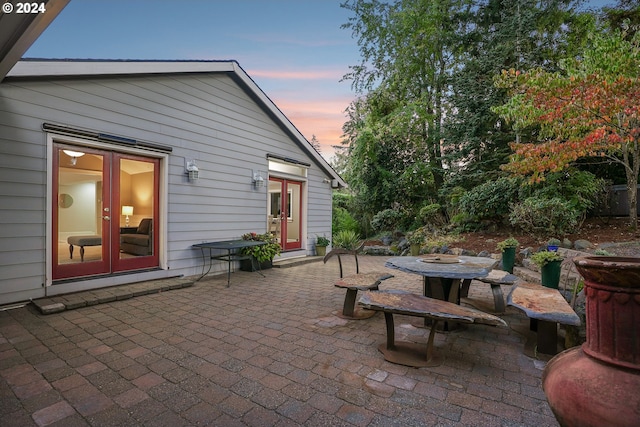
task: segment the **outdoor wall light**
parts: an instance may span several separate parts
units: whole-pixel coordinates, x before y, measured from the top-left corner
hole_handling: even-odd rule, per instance
[[[122,205],[122,215],[126,216],[125,221],[126,227],[130,226],[129,225],[129,216],[132,215],[133,215],[133,206]]]
[[[258,189],[265,186],[265,181],[260,172],[253,171],[252,176],[252,182],[255,188]]]
[[[69,150],[62,150],[65,154],[71,157],[71,165],[75,166],[77,162],[77,158],[84,156],[85,154],[86,153],[77,151]]]
[[[199,170],[198,168],[195,160],[186,160],[186,172],[185,172],[188,176],[188,180],[191,182],[196,182],[199,178]]]
[[[339,184],[337,179],[332,179],[324,178],[323,181],[323,183],[328,184],[330,183],[331,184],[331,188],[335,189],[339,187]]]

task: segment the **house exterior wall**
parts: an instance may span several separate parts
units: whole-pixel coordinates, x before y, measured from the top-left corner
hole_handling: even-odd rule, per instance
[[[112,285],[174,275],[192,276],[201,273],[202,257],[191,245],[205,241],[237,238],[249,231],[264,232],[267,226],[267,188],[254,189],[251,178],[253,171],[260,171],[264,177],[268,176],[268,155],[284,156],[310,164],[305,184],[306,218],[304,253],[313,254],[315,235],[331,235],[331,186],[322,180],[330,177],[228,73],[204,73],[56,79],[6,79],[0,85],[0,304],[82,289]],[[173,151],[164,157],[161,196],[164,236],[161,241],[161,271],[49,286],[47,264],[50,223],[50,155],[49,147],[51,135],[41,129],[44,122],[92,130],[172,147]],[[185,161],[196,159],[201,174],[196,182],[189,182],[185,173]]]

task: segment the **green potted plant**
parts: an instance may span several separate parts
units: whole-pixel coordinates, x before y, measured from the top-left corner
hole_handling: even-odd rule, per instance
[[[325,256],[326,254],[326,248],[330,245],[330,241],[327,237],[323,236],[318,236],[317,234],[316,239],[316,254],[319,256]]]
[[[422,247],[426,241],[426,237],[422,229],[420,228],[408,234],[407,239],[410,245],[410,252],[412,256],[418,256]]]
[[[560,280],[561,264],[564,258],[557,252],[543,250],[532,255],[531,260],[533,262],[540,268],[542,277],[542,285],[549,288],[558,289],[559,281]]]
[[[502,263],[504,271],[511,273],[513,273],[513,269],[515,262],[515,258],[516,250],[519,244],[519,242],[514,237],[510,237],[502,241],[497,244],[497,248],[502,254]]]
[[[262,241],[267,243],[263,245],[242,248],[240,253],[244,255],[252,255],[259,264],[260,262],[260,269],[266,269],[272,267],[273,258],[281,253],[281,247],[274,234],[271,233],[259,234],[252,232],[242,235],[242,239],[245,240]],[[251,259],[241,260],[240,268],[244,271],[254,271],[255,267]]]

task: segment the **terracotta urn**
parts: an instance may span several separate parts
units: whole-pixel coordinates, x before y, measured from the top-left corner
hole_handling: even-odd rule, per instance
[[[542,385],[551,409],[561,426],[599,427],[604,426],[640,426],[640,258],[606,257],[575,257],[574,262],[585,281],[586,309],[586,341],[582,346],[569,349],[555,356],[546,366],[542,378]]]

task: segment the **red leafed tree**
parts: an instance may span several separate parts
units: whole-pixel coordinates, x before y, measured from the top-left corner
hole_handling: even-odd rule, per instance
[[[513,70],[503,72],[496,80],[496,84],[511,90],[511,97],[508,103],[493,110],[520,130],[535,128],[535,140],[523,142],[518,140],[510,145],[514,153],[504,169],[520,174],[530,175],[532,182],[544,180],[544,173],[560,171],[579,158],[601,156],[624,167],[627,179],[630,226],[637,228],[637,188],[640,166],[640,32],[631,37],[624,32],[611,31],[594,36],[589,47],[581,58],[564,61],[561,72],[552,73],[536,70],[521,72]]]

